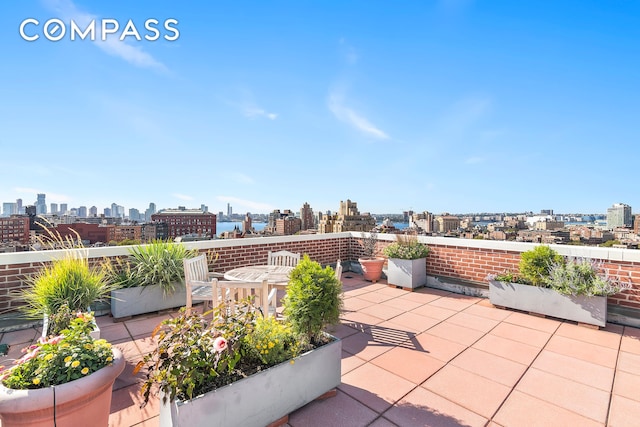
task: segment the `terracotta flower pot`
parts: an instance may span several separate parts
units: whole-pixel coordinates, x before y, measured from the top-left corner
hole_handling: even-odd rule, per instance
[[[362,268],[364,279],[370,281],[374,283],[381,279],[382,272],[383,266],[386,258],[373,257],[375,258],[359,258],[359,262]]]
[[[0,418],[2,427],[15,427],[19,426],[40,427],[50,427],[54,425],[54,416],[56,427],[73,427],[87,425],[104,427],[108,426],[111,402],[112,388],[116,378],[121,374],[125,366],[125,360],[120,350],[113,348],[114,359],[112,365],[103,368],[85,377],[58,386],[39,389],[25,390],[19,390],[9,389],[0,384]],[[55,400],[55,411],[53,404]]]

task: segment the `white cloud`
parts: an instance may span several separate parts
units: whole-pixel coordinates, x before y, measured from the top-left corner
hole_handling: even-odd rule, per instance
[[[477,164],[485,162],[486,159],[482,157],[469,157],[471,158],[467,158],[465,161],[466,164]]]
[[[337,119],[350,125],[366,135],[379,139],[388,139],[389,137],[384,131],[378,128],[366,118],[344,104],[343,96],[339,93],[334,91],[335,92],[330,93],[328,99],[328,107]]]
[[[35,201],[37,197],[37,194],[46,194],[46,202],[49,203],[53,201],[55,203],[64,203],[69,202],[73,199],[69,196],[64,194],[56,193],[49,192],[45,190],[25,187],[17,187],[13,190],[19,194],[28,194],[33,196],[33,200]],[[32,203],[30,202],[26,201],[28,203]]]
[[[186,195],[178,193],[173,193],[172,196],[178,199],[186,201],[192,201],[194,197]]]
[[[232,179],[239,183],[246,184],[253,184],[255,183],[254,179],[247,175],[240,173],[233,173],[231,176]]]
[[[349,65],[354,65],[358,62],[359,56],[357,52],[354,47],[348,44],[344,38],[341,38],[339,41],[341,52],[344,57],[346,61]]]
[[[252,105],[250,106],[245,106],[243,109],[243,114],[247,117],[251,118],[260,117],[264,117],[274,121],[278,117],[277,113],[268,112],[261,108]]]
[[[96,21],[96,34],[94,44],[102,50],[110,55],[118,57],[138,67],[154,69],[158,71],[167,72],[166,66],[152,57],[149,53],[145,52],[141,47],[128,44],[127,42],[112,38],[102,41],[100,25]],[[67,22],[73,20],[84,29],[88,25],[91,20],[100,20],[97,16],[84,12],[80,11],[71,0],[47,0],[45,4]]]

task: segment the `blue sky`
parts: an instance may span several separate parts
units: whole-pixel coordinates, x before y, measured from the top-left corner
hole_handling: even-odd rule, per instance
[[[0,7],[0,202],[34,203],[37,193],[47,193],[47,203],[104,208],[114,203],[143,210],[153,201],[160,208],[208,205],[211,212],[225,211],[229,202],[236,212],[267,212],[277,208],[297,210],[307,201],[316,211],[337,210],[341,200],[354,200],[362,212],[392,213],[406,210],[455,213],[540,211],[601,213],[618,201],[640,210],[640,193],[637,188],[640,130],[640,2],[630,1],[299,1],[176,2],[172,1],[5,0]],[[71,19],[83,29],[92,18],[99,24],[106,18],[118,20],[121,32],[106,35],[107,41],[70,39]],[[68,29],[64,39],[55,43],[42,35],[46,20],[60,18]],[[145,41],[147,19],[159,20],[160,39]],[[178,40],[169,41],[161,24],[168,19],[177,19]],[[29,17],[40,23],[27,25],[24,33],[41,37],[29,43],[19,35],[20,24]],[[143,39],[118,37],[130,19]]]

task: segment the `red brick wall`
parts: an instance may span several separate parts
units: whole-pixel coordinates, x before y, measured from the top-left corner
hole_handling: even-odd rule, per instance
[[[213,241],[211,249],[219,254],[219,258],[212,269],[221,272],[244,265],[257,265],[266,263],[268,251],[285,250],[309,254],[310,258],[324,264],[333,264],[337,260],[357,262],[357,258],[363,255],[361,238],[341,236],[343,237],[310,239],[293,237],[285,238],[239,239],[231,241]],[[452,244],[428,243],[431,250],[427,260],[427,271],[429,275],[462,280],[480,284],[486,284],[486,275],[517,269],[521,252],[530,248],[523,246],[522,250],[499,250],[500,242],[495,243],[496,248],[480,248],[465,244],[455,245],[455,239],[450,239]],[[20,259],[20,255],[16,254],[0,254],[0,314],[4,314],[8,309],[16,307],[16,303],[9,298],[8,293],[18,291],[24,286],[24,275],[32,274],[40,268],[42,262],[12,263],[3,262],[7,255],[14,259]],[[610,275],[619,276],[632,282],[633,289],[609,298],[609,303],[640,309],[640,262],[618,261],[606,261],[604,265]],[[97,250],[91,253],[93,264],[97,263],[103,258]],[[377,249],[378,255],[390,241],[380,240]],[[208,250],[201,247],[201,251]]]

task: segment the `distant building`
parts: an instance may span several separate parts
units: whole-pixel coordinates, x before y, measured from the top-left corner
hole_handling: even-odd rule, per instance
[[[427,211],[425,211],[421,213],[415,213],[410,216],[409,223],[409,227],[418,227],[423,231],[427,233],[433,233],[433,214]]]
[[[242,223],[242,232],[244,233],[248,233],[252,231],[252,220],[249,212],[248,211]]]
[[[3,209],[2,216],[5,217],[9,217],[12,215],[18,214],[18,210],[17,205],[16,203],[3,203]]]
[[[631,206],[621,203],[616,203],[611,207],[607,209],[607,228],[612,229],[620,227],[632,227],[632,217]]]
[[[277,235],[293,235],[300,232],[302,223],[301,219],[293,216],[288,216],[276,220],[275,233]]]
[[[300,211],[301,226],[301,230],[316,229],[315,217],[313,211],[308,203],[305,202]]]
[[[58,208],[58,204],[56,203],[51,203],[50,206],[50,213],[53,215],[57,215],[59,213]]]
[[[376,227],[376,219],[369,214],[360,214],[357,208],[357,203],[351,202],[348,198],[347,202],[341,201],[339,210],[337,214],[323,216],[318,225],[318,233],[334,233],[346,231],[354,231],[369,232]]]
[[[457,231],[460,227],[460,218],[446,213],[435,217],[434,222],[434,231],[440,233],[448,233],[452,231]]]
[[[75,223],[71,224],[59,224],[53,229],[63,237],[69,236],[75,239],[78,235],[81,240],[89,242],[89,244],[102,243],[107,243],[116,240],[116,225],[107,225],[83,223]]]
[[[172,240],[178,237],[189,235],[210,238],[216,238],[216,215],[209,212],[204,212],[198,209],[186,209],[182,207],[178,209],[166,209],[152,215],[152,222],[166,223],[168,228],[168,238]]]
[[[35,203],[36,209],[36,215],[43,215],[47,213],[47,208],[45,198],[46,200],[46,195],[44,194],[37,194],[37,199]]]
[[[560,221],[547,220],[545,221],[539,221],[534,223],[534,230],[560,230],[564,228],[564,222]]]
[[[0,218],[0,243],[5,243],[18,242],[23,245],[28,245],[30,237],[30,224],[28,216],[22,216],[14,215],[7,218]]]

